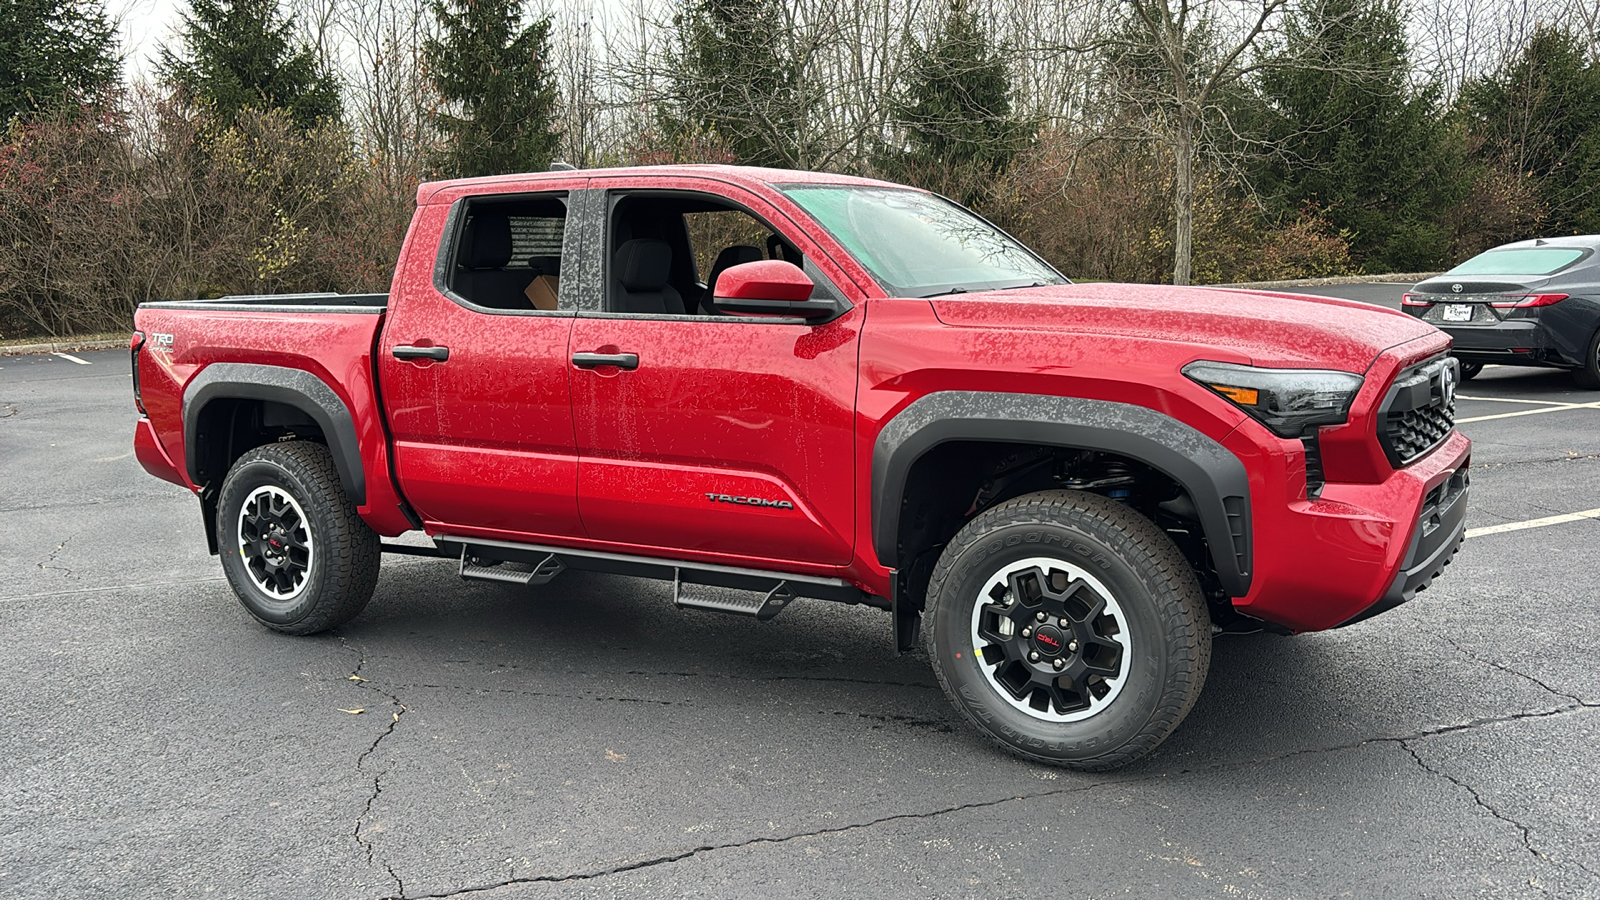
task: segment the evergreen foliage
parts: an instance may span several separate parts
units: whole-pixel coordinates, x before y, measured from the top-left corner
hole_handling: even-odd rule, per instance
[[[941,30],[911,55],[916,59],[904,97],[891,111],[894,121],[906,136],[908,162],[981,170],[991,175],[1004,171],[1026,143],[1027,126],[1013,115],[1010,93],[1011,88],[1002,48],[995,47],[964,0],[952,0]]]
[[[1481,140],[1487,156],[1517,178],[1532,180],[1542,208],[1541,230],[1547,234],[1600,233],[1600,63],[1588,57],[1592,49],[1571,32],[1547,26],[1537,30],[1521,53],[1491,76],[1466,85],[1459,107],[1470,128]]]
[[[435,124],[445,136],[445,144],[434,161],[439,173],[450,178],[548,170],[561,136],[554,123],[559,91],[550,64],[548,17],[523,26],[523,5],[517,0],[434,0],[432,10],[441,30],[440,38],[427,40],[424,49],[428,70],[437,89],[448,105],[435,115]]]
[[[659,118],[668,141],[683,148],[708,143],[726,153],[731,163],[792,168],[805,158],[804,136],[809,104],[799,82],[799,67],[783,55],[780,39],[785,26],[779,0],[694,0],[674,17],[677,44],[671,52],[673,76]]]
[[[311,49],[294,40],[293,20],[280,15],[276,0],[191,0],[190,12],[183,16],[182,51],[162,48],[160,72],[187,103],[208,107],[214,115],[230,125],[243,109],[283,109],[302,130],[316,127],[319,123],[339,119],[341,110],[338,86]]]
[[[1412,90],[1401,6],[1398,0],[1315,0],[1290,20],[1283,54],[1297,64],[1269,71],[1262,80],[1262,91],[1271,108],[1267,132],[1279,152],[1268,159],[1258,185],[1287,219],[1309,208],[1318,209],[1335,228],[1349,234],[1353,255],[1370,271],[1420,271],[1448,263],[1449,236],[1441,224],[1441,211],[1458,197],[1464,163],[1445,126],[1436,87]]]
[[[120,85],[119,61],[115,51],[115,35],[102,10],[90,0],[0,0],[0,126],[16,116],[47,112],[64,100],[95,101]]]

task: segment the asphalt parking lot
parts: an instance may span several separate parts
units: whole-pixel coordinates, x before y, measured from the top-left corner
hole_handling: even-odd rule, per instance
[[[0,897],[818,897],[1600,897],[1600,665],[1600,553],[1600,394],[1577,391],[1564,373],[1493,367],[1462,389],[1459,427],[1475,440],[1470,540],[1443,578],[1409,605],[1342,631],[1295,637],[1219,637],[1205,694],[1182,728],[1150,759],[1115,773],[1088,776],[1017,762],[989,748],[948,706],[921,656],[893,657],[884,614],[804,601],[770,623],[671,608],[669,585],[574,572],[539,590],[460,583],[450,562],[391,557],[368,611],[334,635],[289,639],[262,630],[238,606],[206,548],[194,498],[145,474],[130,454],[134,413],[124,351],[0,358]]]

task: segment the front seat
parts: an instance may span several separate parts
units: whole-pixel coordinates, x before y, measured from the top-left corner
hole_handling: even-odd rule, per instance
[[[495,309],[530,309],[531,305],[523,293],[533,274],[529,269],[506,269],[513,252],[512,234],[508,218],[503,215],[475,215],[469,221],[463,233],[453,287],[462,297],[479,306]]]
[[[723,249],[716,258],[707,281],[707,288],[700,300],[700,306],[706,314],[717,314],[713,304],[718,279],[725,270],[735,265],[762,260],[764,258],[759,248],[749,245],[733,245]]]
[[[617,312],[631,313],[685,315],[686,310],[682,297],[668,282],[672,258],[671,248],[665,241],[653,239],[635,239],[624,242],[614,254],[613,269],[615,284],[615,308]]]

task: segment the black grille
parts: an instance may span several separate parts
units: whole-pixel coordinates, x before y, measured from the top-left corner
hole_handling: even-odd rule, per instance
[[[1459,365],[1450,357],[1442,357],[1407,369],[1396,379],[1382,408],[1382,425],[1380,441],[1392,465],[1398,468],[1417,460],[1445,440],[1453,429],[1455,412],[1455,387],[1459,382]]]

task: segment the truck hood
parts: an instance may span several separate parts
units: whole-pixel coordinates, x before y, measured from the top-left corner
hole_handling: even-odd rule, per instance
[[[1183,343],[1225,352],[1259,366],[1321,368],[1364,373],[1381,351],[1438,332],[1434,327],[1402,313],[1352,301],[1275,292],[1124,284],[1088,284],[1049,286],[938,297],[930,300],[940,321],[949,326],[1115,336]]]

